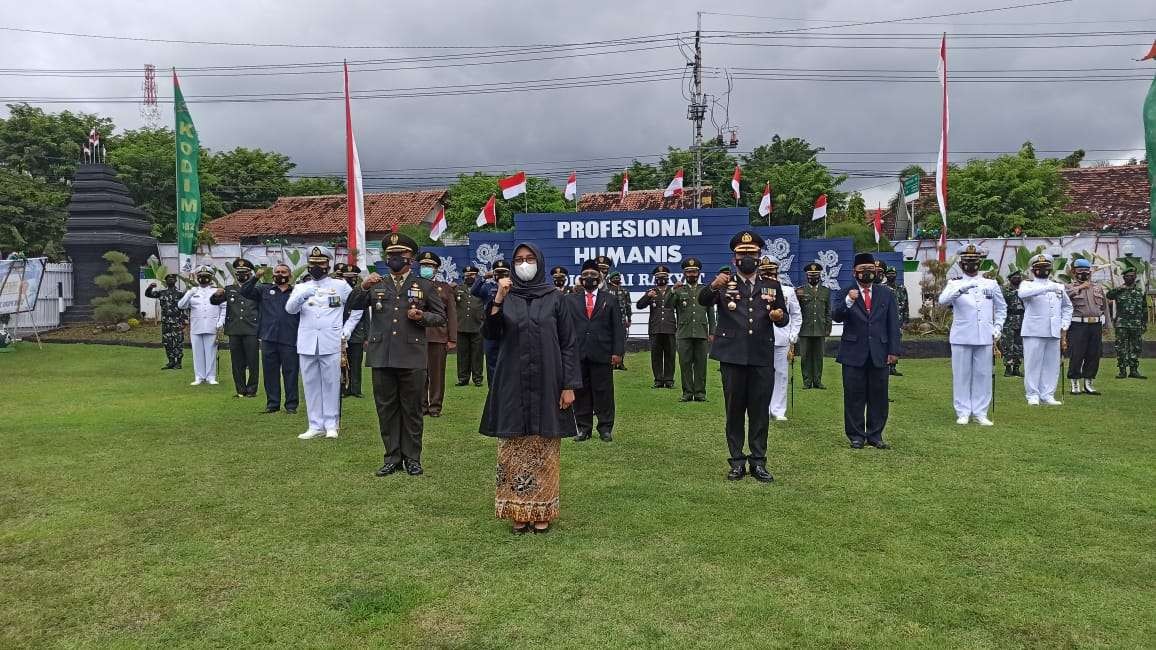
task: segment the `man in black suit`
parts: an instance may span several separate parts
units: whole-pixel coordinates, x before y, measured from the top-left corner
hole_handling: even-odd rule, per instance
[[[717,326],[709,357],[720,361],[726,416],[726,434],[731,468],[727,480],[740,480],[745,476],[749,462],[751,474],[760,482],[769,483],[774,479],[766,468],[766,453],[769,419],[769,408],[774,382],[774,327],[786,326],[789,318],[782,286],[777,280],[760,278],[757,274],[759,257],[764,245],[762,236],[746,229],[734,236],[730,243],[737,275],[721,271],[711,283],[699,290],[699,304],[717,309]],[[744,454],[744,440],[749,447],[749,455]],[[749,420],[749,432],[744,426]]]
[[[843,331],[836,361],[842,365],[845,432],[853,449],[862,449],[865,443],[880,449],[889,449],[882,436],[888,416],[888,390],[889,366],[897,361],[900,354],[900,336],[897,305],[892,291],[874,283],[877,271],[874,258],[870,253],[859,253],[854,258],[855,284],[836,300],[832,315],[833,321],[843,323]]]
[[[578,337],[579,356],[582,376],[582,387],[576,391],[574,405],[578,431],[575,440],[581,442],[591,437],[595,412],[598,419],[597,428],[601,439],[606,442],[612,441],[612,432],[615,416],[615,405],[612,366],[620,364],[624,351],[625,337],[618,300],[611,292],[598,289],[602,280],[596,260],[587,260],[581,267],[580,281],[581,289],[566,296]]]

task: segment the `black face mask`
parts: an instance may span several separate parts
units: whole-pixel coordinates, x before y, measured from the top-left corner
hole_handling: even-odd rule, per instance
[[[1045,279],[1050,276],[1050,269],[1033,269],[1032,273],[1036,278]]]
[[[608,281],[609,285],[615,287],[619,287],[621,283],[621,281],[617,279],[613,279]]]
[[[856,271],[855,276],[861,283],[873,283],[875,279],[875,272],[872,270],[865,271]]]
[[[966,273],[970,275],[978,272],[980,265],[978,262],[972,261],[965,261],[960,263],[960,268]]]
[[[584,288],[588,290],[596,290],[599,284],[599,279],[594,277],[581,277],[581,283]]]
[[[1018,276],[1014,277],[1009,280],[1010,284],[1014,287],[1018,287],[1021,283],[1022,281],[1022,277]]]
[[[166,279],[165,282],[166,287],[170,288],[174,288],[177,284],[176,279],[173,279],[169,278],[171,279]]]
[[[386,261],[387,265],[393,273],[399,273],[409,264],[409,260],[401,255],[389,255]]]
[[[684,275],[686,283],[690,285],[696,285],[699,279],[699,275],[696,273],[692,274],[688,273]]]
[[[745,275],[749,275],[755,272],[758,267],[758,260],[752,256],[745,256],[737,259],[737,267],[740,272]]]
[[[275,285],[282,286],[289,282],[289,276],[282,274],[273,274],[273,282]]]
[[[359,278],[355,276],[351,277],[345,278],[346,282],[352,287],[356,287],[358,283]]]
[[[469,285],[473,285],[477,278],[477,274],[472,273],[464,275],[464,282]]]
[[[1134,285],[1136,280],[1136,276],[1131,274],[1123,276],[1123,281],[1126,286],[1130,286]]]
[[[505,269],[500,269],[493,272],[494,279],[501,279],[510,277],[510,272]]]
[[[1076,274],[1076,279],[1082,282],[1090,280],[1091,274],[1087,272],[1080,272]]]
[[[820,282],[820,276],[816,274],[813,275],[808,273],[807,278],[807,282],[813,286],[817,286]]]
[[[212,281],[210,276],[198,276],[197,280],[199,285],[203,287],[208,286]]]
[[[317,265],[308,267],[308,272],[309,276],[315,280],[319,280],[325,277],[328,271],[323,267]]]
[[[554,285],[559,288],[565,287],[568,280],[564,277],[558,277],[554,279]]]
[[[240,271],[237,275],[237,280],[242,283],[247,282],[252,277],[250,272],[246,272],[242,273]]]
[[[889,274],[885,276],[885,280],[887,284],[891,285],[895,285],[896,283],[896,276],[893,274]]]
[[[655,279],[655,284],[658,286],[666,286],[668,283],[668,278],[664,277],[660,277]]]

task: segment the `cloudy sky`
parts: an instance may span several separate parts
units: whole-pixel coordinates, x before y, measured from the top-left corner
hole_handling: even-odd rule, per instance
[[[734,1],[659,0],[560,2],[523,1],[321,2],[300,0],[84,3],[42,0],[0,17],[0,56],[9,72],[0,72],[0,94],[5,101],[67,99],[44,107],[111,114],[119,128],[139,128],[142,64],[157,65],[162,124],[171,123],[169,67],[177,67],[204,145],[217,150],[239,146],[275,149],[291,156],[302,173],[343,172],[343,107],[340,101],[298,101],[341,92],[340,60],[351,60],[351,88],[364,96],[352,108],[369,189],[394,189],[445,183],[462,168],[523,169],[562,181],[570,169],[578,168],[580,191],[601,190],[610,172],[636,158],[654,162],[668,145],[688,146],[691,134],[683,76],[699,10],[703,14],[705,89],[715,100],[714,121],[726,127],[729,72],[729,126],[737,129],[741,153],[773,135],[800,136],[828,149],[822,160],[853,175],[844,187],[864,189],[870,205],[895,191],[890,176],[910,162],[933,167],[939,132],[939,92],[935,77],[938,33],[948,32],[952,120],[952,162],[1015,149],[1026,139],[1058,155],[1083,147],[1091,160],[1117,160],[1143,155],[1140,107],[1156,65],[1136,63],[1156,35],[1156,6],[1149,0],[1068,0],[1013,10],[952,16],[946,14],[1040,2],[1031,0],[918,2],[914,0]],[[115,37],[91,38],[15,31],[11,28]],[[156,40],[244,43],[249,45],[175,43]],[[964,82],[965,77],[1001,81]],[[937,15],[907,22],[881,22]]]

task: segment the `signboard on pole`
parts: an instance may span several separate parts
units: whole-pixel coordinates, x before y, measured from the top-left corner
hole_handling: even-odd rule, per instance
[[[905,203],[910,203],[918,199],[919,194],[920,180],[920,175],[912,175],[901,179],[901,188],[904,198]]]
[[[35,309],[46,266],[46,258],[33,258],[31,259],[16,259],[0,260],[0,314],[11,314],[34,311]]]

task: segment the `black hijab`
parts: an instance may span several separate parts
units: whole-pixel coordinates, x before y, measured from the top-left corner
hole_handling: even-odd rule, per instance
[[[526,247],[534,253],[537,261],[537,271],[534,277],[528,281],[521,280],[517,275],[515,265],[511,264],[511,272],[512,285],[510,292],[521,297],[528,302],[556,292],[556,288],[545,281],[546,261],[541,251],[535,244],[528,242],[520,242],[514,248],[515,253],[519,248]]]

